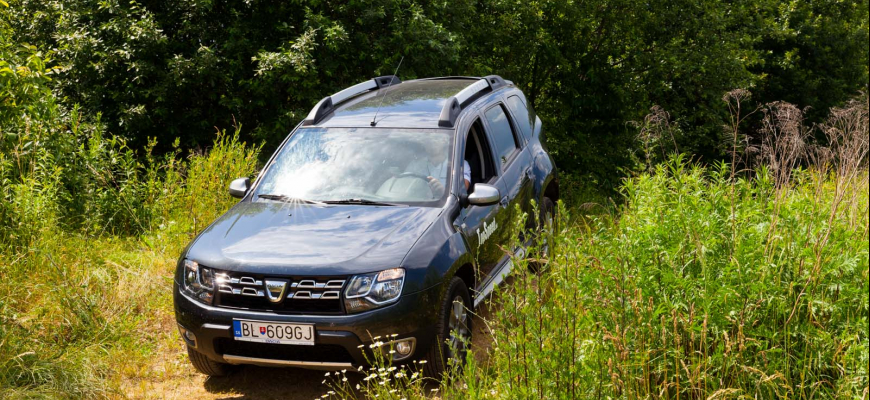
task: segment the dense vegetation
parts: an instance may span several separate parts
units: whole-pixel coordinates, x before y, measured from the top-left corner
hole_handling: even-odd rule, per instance
[[[156,379],[152,364],[182,357],[171,308],[171,271],[183,245],[234,202],[224,192],[230,178],[255,175],[261,158],[325,94],[374,75],[389,74],[403,55],[402,77],[497,73],[520,84],[545,120],[548,142],[563,170],[566,205],[548,262],[537,274],[518,267],[513,285],[495,296],[494,316],[486,322],[494,339],[490,352],[436,387],[447,398],[868,398],[868,251],[867,98],[868,72],[868,1],[719,1],[459,2],[424,4],[403,1],[293,2],[0,0],[0,397],[96,398],[124,396],[138,379]],[[418,397],[434,389],[408,373],[399,386],[379,379],[349,381],[382,398]],[[331,383],[335,391],[352,389],[339,379]]]
[[[819,122],[827,111],[868,87],[868,1],[682,0],[509,1],[505,0],[422,2],[399,0],[312,1],[134,0],[12,0],[0,8],[0,19],[5,25],[4,46],[32,45],[32,52],[52,70],[54,79],[49,85],[68,110],[78,103],[87,122],[96,122],[98,114],[110,133],[126,138],[134,149],[141,149],[156,137],[158,154],[170,150],[175,137],[184,150],[210,145],[215,126],[229,130],[237,120],[247,127],[241,138],[275,144],[324,96],[375,75],[391,74],[402,55],[405,59],[399,74],[404,79],[430,76],[499,74],[516,82],[526,92],[546,125],[549,139],[560,166],[611,190],[622,176],[618,171],[633,166],[634,134],[624,122],[639,119],[656,103],[678,117],[677,147],[712,163],[726,155],[720,127],[728,119],[719,102],[722,93],[735,88],[751,88],[760,103],[782,100],[810,109],[810,122]],[[6,60],[12,69],[28,63]]]

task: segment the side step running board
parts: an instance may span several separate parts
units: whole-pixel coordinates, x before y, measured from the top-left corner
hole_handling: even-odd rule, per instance
[[[475,308],[492,293],[495,287],[499,286],[510,273],[512,271],[513,265],[512,257],[508,257],[501,267],[475,296],[473,300],[473,307]],[[519,247],[514,253],[516,258],[524,258],[526,249],[523,247]]]

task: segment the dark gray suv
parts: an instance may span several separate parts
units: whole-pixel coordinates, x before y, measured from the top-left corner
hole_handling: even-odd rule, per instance
[[[533,215],[532,199],[539,203],[539,218],[529,218],[519,237],[528,241],[552,218],[559,193],[554,163],[542,143],[541,124],[521,91],[511,82],[494,75],[485,77],[447,77],[401,81],[395,76],[378,77],[324,98],[281,144],[253,184],[245,177],[230,183],[230,194],[242,200],[196,237],[179,258],[174,289],[176,320],[194,366],[205,375],[226,375],[230,363],[327,369],[343,369],[366,364],[376,350],[400,364],[425,357],[427,373],[438,376],[451,359],[462,359],[473,332],[470,311],[484,300],[512,268],[511,257],[503,249],[522,254],[524,247],[510,247],[511,231],[521,217],[516,210]]]

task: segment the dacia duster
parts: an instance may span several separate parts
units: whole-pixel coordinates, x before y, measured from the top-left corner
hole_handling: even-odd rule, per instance
[[[174,290],[174,305],[178,327],[194,367],[205,375],[225,375],[233,363],[335,370],[368,364],[373,352],[387,346],[394,351],[381,353],[400,364],[425,357],[427,373],[438,376],[450,360],[463,360],[473,331],[471,313],[503,279],[513,266],[509,252],[524,252],[524,246],[510,247],[512,228],[526,212],[528,232],[536,232],[552,219],[559,193],[554,163],[542,142],[542,127],[523,93],[513,83],[495,75],[483,77],[445,77],[402,81],[396,76],[382,76],[360,83],[321,100],[281,144],[253,183],[246,177],[230,182],[229,193],[242,200],[200,233],[186,248],[178,261]]]

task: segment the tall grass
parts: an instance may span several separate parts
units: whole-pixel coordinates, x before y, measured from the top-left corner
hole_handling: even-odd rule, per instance
[[[74,122],[68,131],[37,137],[24,137],[0,158],[0,177],[5,178],[0,205],[0,353],[0,398],[30,397],[85,398],[121,396],[121,377],[134,376],[153,362],[156,338],[174,335],[171,318],[171,284],[175,258],[194,235],[235,202],[226,193],[225,183],[239,176],[252,176],[256,170],[258,149],[238,141],[238,130],[233,134],[219,133],[210,151],[181,158],[179,151],[159,158],[147,153],[137,157],[120,138],[103,136],[100,125],[78,125]],[[47,139],[79,144],[55,152],[52,146],[34,142]]]
[[[805,398],[862,399],[868,395],[868,190],[866,170],[856,186],[857,194],[830,214],[836,197],[835,177],[817,181],[815,171],[797,170],[787,195],[777,197],[773,176],[762,168],[755,179],[729,180],[730,170],[725,164],[709,169],[688,165],[678,158],[624,183],[625,202],[617,216],[597,216],[588,222],[572,221],[562,207],[563,230],[553,237],[552,257],[539,274],[517,267],[512,286],[496,295],[500,310],[486,322],[493,335],[493,347],[485,364],[472,364],[439,388],[445,398],[479,399],[628,398],[704,399],[747,398],[782,399]],[[387,385],[364,386],[365,394],[391,399],[429,395],[424,384]],[[739,196],[732,214],[731,190]],[[772,224],[774,207],[779,224]],[[522,268],[527,260],[516,260]]]
[[[470,365],[441,384],[390,379],[391,372],[381,366],[366,372],[377,382],[361,385],[361,395],[348,390],[349,384],[327,379],[337,397],[379,398],[394,399],[432,396],[433,384],[443,398],[472,399],[636,398],[691,399],[789,399],[804,398],[867,399],[868,373],[868,176],[865,169],[854,183],[856,191],[835,207],[838,196],[835,172],[795,169],[786,194],[776,196],[775,178],[767,168],[760,168],[755,178],[732,181],[727,163],[708,168],[690,165],[678,157],[624,183],[625,202],[615,214],[594,215],[591,220],[574,220],[561,208],[562,230],[551,237],[551,257],[538,274],[526,267],[529,260],[518,259],[512,284],[492,299],[500,308],[485,322],[494,344],[483,364],[470,354]],[[731,192],[738,196],[732,207]]]

